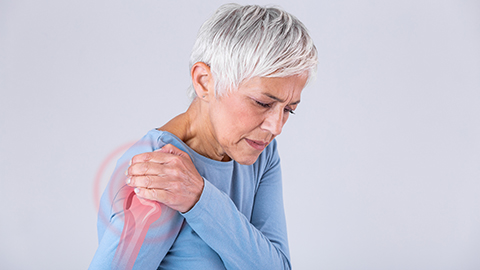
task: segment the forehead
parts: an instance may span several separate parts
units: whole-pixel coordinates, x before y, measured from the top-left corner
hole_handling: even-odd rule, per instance
[[[254,92],[258,94],[271,95],[277,97],[281,99],[286,99],[295,98],[299,99],[301,92],[305,85],[307,80],[307,76],[297,75],[298,76],[280,77],[255,77],[241,83],[238,90],[243,91],[250,92]]]

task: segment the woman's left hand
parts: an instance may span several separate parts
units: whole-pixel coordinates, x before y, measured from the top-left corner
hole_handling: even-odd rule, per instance
[[[188,154],[180,150],[171,144],[168,144],[158,150],[137,155],[132,158],[131,164],[126,173],[128,177],[127,184],[135,189],[135,191],[139,197],[160,202],[173,209],[183,213],[187,212],[196,204],[200,197],[204,186],[204,181],[196,169]]]

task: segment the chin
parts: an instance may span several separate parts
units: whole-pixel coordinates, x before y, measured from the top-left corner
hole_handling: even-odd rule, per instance
[[[233,159],[238,163],[242,165],[250,165],[254,164],[257,160],[259,156],[259,154],[257,155],[244,155],[239,157],[231,158]]]

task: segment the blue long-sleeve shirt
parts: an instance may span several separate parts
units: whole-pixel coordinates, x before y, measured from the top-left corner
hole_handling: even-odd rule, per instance
[[[167,144],[172,144],[181,150],[189,154],[197,170],[204,179],[204,189],[199,200],[191,210],[183,214],[162,205],[162,216],[151,224],[135,262],[133,269],[274,269],[290,269],[286,224],[283,206],[280,161],[276,147],[276,140],[272,141],[260,155],[253,165],[241,165],[234,161],[224,162],[216,161],[200,155],[172,134],[154,129],[133,146],[119,159],[114,173],[101,199],[98,222],[98,231],[99,245],[89,269],[111,269],[118,266],[118,262],[113,261],[123,227],[123,204],[125,197],[121,191],[126,188],[124,173],[130,159],[136,154],[153,151]]]

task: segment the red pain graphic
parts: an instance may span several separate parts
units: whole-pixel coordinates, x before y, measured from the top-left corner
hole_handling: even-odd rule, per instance
[[[132,269],[136,259],[144,240],[150,225],[160,217],[162,213],[160,205],[158,202],[137,198],[133,188],[124,189],[129,193],[124,201],[124,210],[125,218],[123,230],[120,239],[113,261],[113,269]]]
[[[142,145],[140,141],[138,144],[129,143],[122,145],[110,153],[101,164],[97,172],[94,180],[93,191],[94,202],[99,212],[98,221],[108,225],[107,229],[119,236],[119,243],[116,248],[114,257],[112,263],[112,269],[132,269],[143,243],[156,244],[160,244],[165,241],[170,242],[178,231],[174,230],[168,230],[169,226],[160,228],[168,222],[178,213],[158,202],[145,199],[138,198],[135,193],[133,188],[125,185],[126,177],[124,173],[128,167],[128,163],[131,157],[128,160],[118,163],[110,179],[103,196],[106,196],[108,204],[107,207],[112,209],[107,214],[100,208],[105,206],[105,201],[100,202],[100,187],[108,166],[123,153],[132,149],[139,154],[141,150],[150,149],[152,152],[151,145]],[[120,220],[123,224],[123,228],[120,232],[120,227],[111,225],[112,213],[115,213],[115,218]],[[155,236],[147,238],[147,232],[153,228],[159,228],[162,233],[155,234]]]

